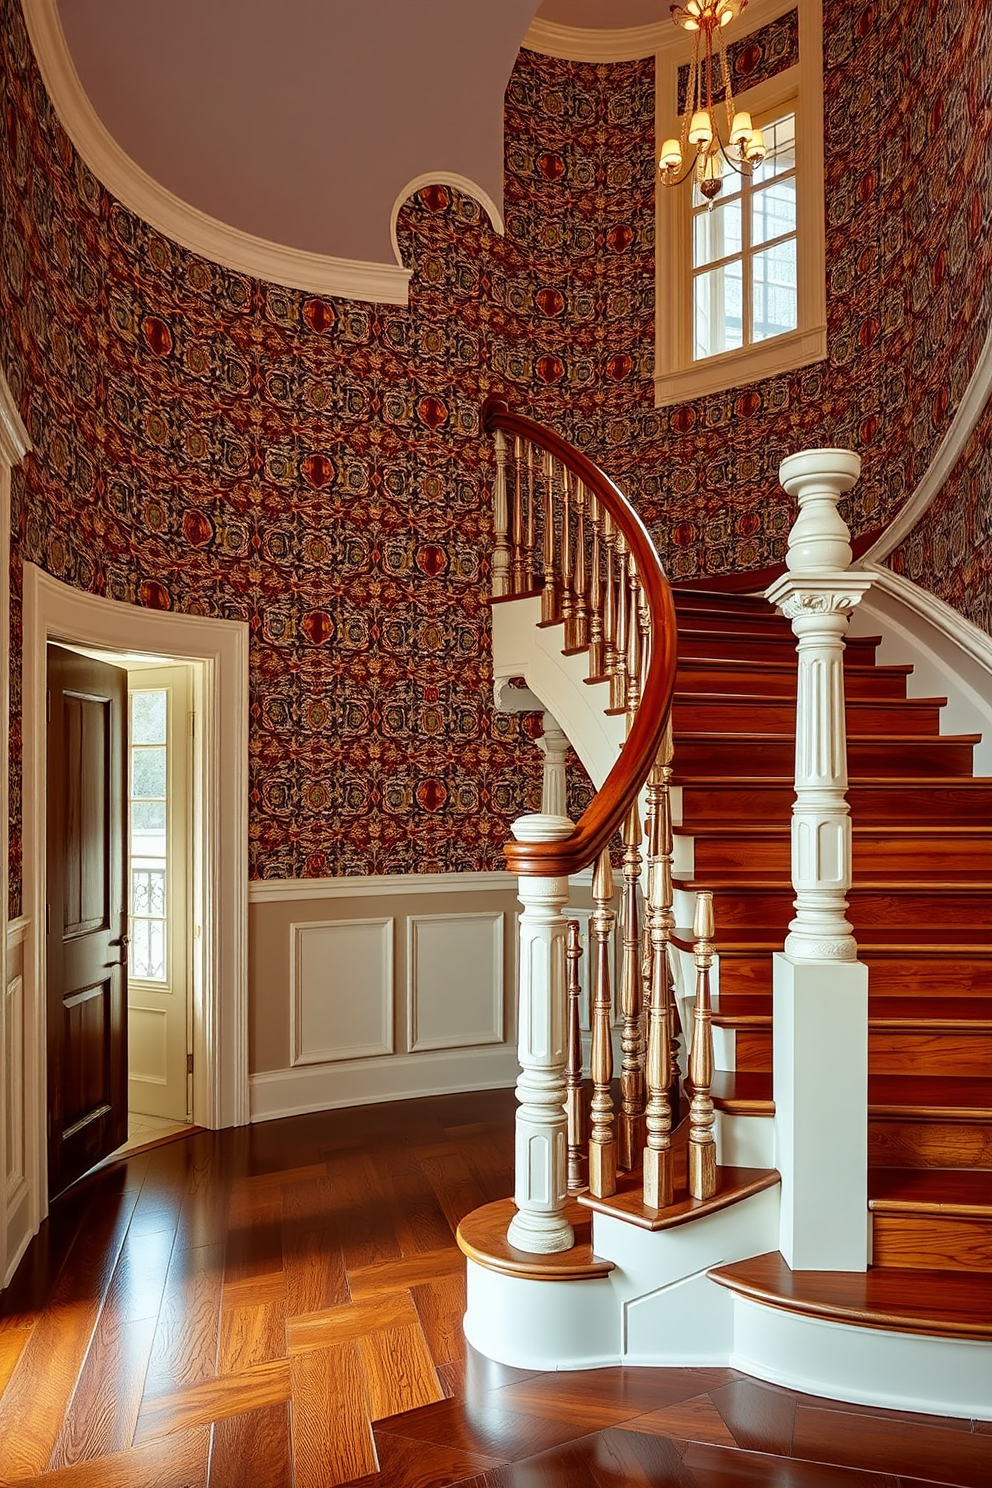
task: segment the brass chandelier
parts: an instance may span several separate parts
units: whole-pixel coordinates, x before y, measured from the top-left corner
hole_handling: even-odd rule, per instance
[[[748,111],[735,111],[728,64],[722,37],[723,29],[744,10],[748,0],[687,0],[686,5],[672,5],[674,24],[694,34],[694,49],[680,139],[666,139],[658,163],[664,185],[677,186],[692,176],[703,196],[711,202],[721,191],[725,163],[739,174],[749,174],[764,160],[766,152],[762,130],[753,126]],[[714,100],[722,90],[726,116],[726,144],[720,136]]]

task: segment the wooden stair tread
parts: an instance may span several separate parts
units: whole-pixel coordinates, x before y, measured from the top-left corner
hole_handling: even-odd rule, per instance
[[[729,1114],[769,1117],[774,1115],[775,1108],[772,1096],[772,1075],[764,1072],[718,1071],[713,1074],[710,1091],[714,1104],[718,1109]]]
[[[992,1219],[992,1170],[919,1168],[915,1169],[875,1168],[869,1171],[869,1207],[874,1213],[909,1214],[931,1213],[946,1216],[974,1216]]]
[[[586,1192],[578,1196],[579,1204],[595,1212],[614,1217],[650,1231],[669,1229],[718,1211],[780,1182],[780,1174],[774,1169],[746,1168],[718,1166],[718,1185],[716,1193],[708,1199],[695,1199],[685,1190],[677,1191],[674,1203],[663,1210],[654,1210],[643,1203],[639,1174],[624,1176],[618,1183],[618,1193],[608,1198],[598,1198]]]
[[[931,1120],[936,1118],[992,1121],[992,1077],[879,1074],[868,1076],[869,1115],[896,1115],[902,1118],[913,1116]]]
[[[868,1012],[869,1028],[933,1033],[947,1031],[970,1033],[992,1032],[992,999],[982,996],[973,998],[947,997],[935,1001],[922,992],[918,997],[890,997],[869,995]],[[722,993],[713,1012],[713,1023],[718,1026],[738,1028],[769,1028],[772,1021],[772,993]]]
[[[876,823],[853,821],[852,828],[853,837],[885,836],[894,840],[907,841],[917,837],[923,840],[935,839],[968,840],[975,838],[985,840],[992,839],[992,824],[918,823],[907,825],[886,822]],[[764,841],[789,838],[792,822],[787,818],[782,821],[758,823],[744,819],[702,825],[688,830],[679,824],[675,826],[675,835],[684,835],[706,841],[725,837],[748,838]]]
[[[548,1255],[539,1255],[519,1250],[508,1243],[505,1235],[517,1208],[512,1198],[505,1198],[482,1206],[472,1211],[461,1220],[456,1231],[456,1242],[465,1256],[488,1269],[513,1277],[549,1281],[593,1280],[607,1276],[614,1268],[614,1263],[594,1256],[591,1243],[591,1215],[573,1200],[567,1200],[565,1214],[575,1233],[575,1245],[569,1251]]]
[[[883,960],[926,959],[945,961],[950,953],[982,962],[989,961],[992,976],[992,945],[985,931],[975,932],[984,938],[977,940],[966,939],[962,927],[956,926],[943,933],[928,927],[926,940],[905,938],[893,941],[871,939],[873,934],[882,935],[885,927],[865,927],[858,935],[859,959]],[[781,951],[786,931],[785,924],[771,926],[752,925],[728,927],[722,935],[717,931],[717,950],[721,956],[750,956]]]
[[[778,1251],[710,1270],[709,1278],[741,1295],[780,1309],[852,1325],[898,1331],[992,1340],[992,1275],[959,1271],[919,1271],[910,1269],[878,1267],[861,1274],[820,1271],[791,1271]]]

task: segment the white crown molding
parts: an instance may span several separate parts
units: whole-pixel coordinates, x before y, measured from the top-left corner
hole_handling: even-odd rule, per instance
[[[249,883],[249,903],[273,903],[346,898],[393,897],[425,894],[503,892],[515,890],[517,877],[507,872],[482,872],[478,873],[446,873],[367,875],[297,879],[257,880]]]
[[[523,48],[557,59],[594,63],[638,60],[654,54],[664,47],[673,28],[671,21],[657,22],[643,26],[611,30],[575,28],[535,17],[521,42]]]
[[[398,220],[401,209],[408,198],[427,186],[438,184],[447,185],[475,199],[485,210],[495,231],[502,237],[506,231],[501,209],[489,194],[473,180],[456,172],[440,170],[422,173],[407,183],[397,195],[391,211],[390,226],[391,240],[397,263],[402,264],[402,257],[398,239]]]
[[[864,565],[881,563],[897,549],[924,515],[939,493],[967,446],[992,391],[992,328],[987,335],[967,388],[950,425],[923,477],[892,523],[863,556]]]
[[[153,180],[114,140],[92,107],[68,51],[55,0],[21,0],[25,22],[46,90],[59,118],[83,160],[112,195],[151,226],[193,252],[236,271],[267,281],[318,295],[406,306],[411,271],[398,264],[382,264],[331,257],[283,246],[224,224],[184,201]]]
[[[631,61],[682,49],[690,55],[692,44],[687,35],[668,18],[642,26],[617,29],[577,28],[541,19],[539,15],[532,22],[521,43],[522,48],[562,60],[596,63]],[[752,0],[747,12],[747,18],[734,28],[731,44],[797,7],[800,0]]]
[[[9,467],[17,465],[32,449],[30,438],[22,420],[5,375],[0,368],[0,460]]]

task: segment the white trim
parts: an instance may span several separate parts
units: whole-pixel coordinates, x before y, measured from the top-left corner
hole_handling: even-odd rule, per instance
[[[59,118],[83,160],[112,195],[141,218],[174,241],[215,262],[260,279],[310,293],[385,304],[407,305],[411,271],[400,266],[330,257],[278,244],[225,224],[185,202],[149,176],[115,141],[96,113],[83,88],[69,52],[55,0],[22,0],[26,25],[46,90]]]
[[[901,508],[895,519],[863,556],[863,566],[881,563],[904,541],[932,504],[964,452],[983,412],[992,390],[992,328],[989,329],[965,393],[935,454],[917,487]]]
[[[214,1127],[242,1124],[248,1115],[247,878],[247,830],[248,626],[240,622],[206,619],[129,605],[69,588],[29,562],[24,564],[23,734],[24,762],[24,909],[33,929],[25,948],[28,1047],[37,1051],[29,1077],[33,1174],[40,1220],[44,1215],[46,1118],[45,957],[44,937],[46,756],[45,746],[46,645],[49,637],[117,650],[122,647],[202,663],[206,676],[203,721],[205,900],[203,921],[204,989],[194,1039],[194,1108],[199,1124]]]
[[[896,599],[922,621],[926,622],[975,662],[986,669],[992,678],[992,637],[968,619],[952,606],[907,578],[875,562],[869,562],[867,556],[858,566],[872,577],[874,590],[880,589]]]
[[[447,185],[471,197],[481,205],[487,214],[495,231],[502,237],[505,232],[505,224],[501,209],[487,192],[473,180],[459,173],[445,170],[439,170],[420,174],[405,185],[395,198],[390,217],[390,238],[397,263],[401,265],[403,261],[398,239],[398,218],[404,204],[414,194],[425,187],[437,184]]]
[[[21,417],[6,377],[0,368],[0,462],[10,467],[18,464],[32,449],[30,437]]]
[[[22,915],[8,922],[6,934],[6,943],[8,955],[16,948],[24,944],[27,940],[30,924],[26,916]]]
[[[273,903],[344,898],[393,897],[427,894],[516,891],[517,877],[507,872],[481,872],[477,873],[397,874],[252,881],[248,886],[249,903]]]
[[[659,56],[684,46],[685,33],[669,18],[640,26],[613,29],[572,27],[537,17],[531,23],[521,43],[522,48],[550,57],[571,61],[601,63],[639,60],[651,55]],[[796,8],[800,0],[750,0],[746,35]],[[736,27],[729,44],[740,38]]]
[[[323,1110],[471,1090],[512,1088],[519,1072],[515,1047],[507,1044],[347,1061],[261,1072],[250,1077],[252,1123]]]

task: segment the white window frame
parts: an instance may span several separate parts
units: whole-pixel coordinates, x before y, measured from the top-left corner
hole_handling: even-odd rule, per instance
[[[692,254],[692,182],[672,187],[657,183],[656,321],[655,406],[666,406],[759,381],[827,358],[823,153],[822,62],[822,19],[819,5],[810,0],[776,0],[772,5],[748,7],[748,31],[730,27],[729,45],[793,9],[799,9],[800,63],[735,98],[735,106],[750,111],[756,122],[790,112],[796,115],[797,145],[797,330],[695,361],[693,357]],[[691,59],[691,38],[678,32],[676,44],[657,54],[657,144],[676,133],[678,69]]]

